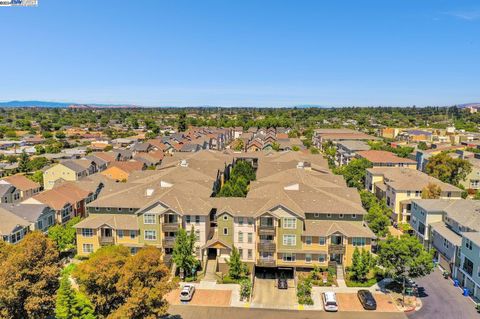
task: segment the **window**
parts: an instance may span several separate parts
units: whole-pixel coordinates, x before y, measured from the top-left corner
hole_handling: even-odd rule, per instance
[[[312,261],[312,255],[310,254],[306,254],[305,257],[305,262],[307,263],[311,263]]]
[[[51,216],[48,216],[48,224],[49,226],[53,225],[54,221],[53,220],[53,216],[49,215]]]
[[[244,249],[240,248],[238,250],[240,258],[241,259],[243,259],[243,250]]]
[[[99,211],[99,207],[95,207],[95,211]]]
[[[469,248],[467,249],[472,250],[472,243],[468,238],[467,240],[466,238],[465,243],[466,248]]]
[[[296,258],[295,254],[289,253],[284,253],[283,256],[283,261],[286,262],[295,262]]]
[[[123,230],[117,230],[117,235],[119,238],[123,238],[124,235]]]
[[[252,249],[248,249],[247,252],[248,255],[247,256],[248,259],[252,259],[253,257],[253,253]]]
[[[352,241],[352,245],[355,246],[365,246],[366,244],[366,238],[360,237],[353,237]]]
[[[445,239],[444,238],[443,245],[444,247],[448,249],[449,247],[449,242]]]
[[[87,228],[82,228],[82,236],[85,237],[93,237],[93,229]]]
[[[228,220],[228,216],[226,214],[223,216],[223,220]]]
[[[186,224],[190,224],[191,222],[191,216],[189,215],[187,215],[185,216]]]
[[[326,261],[326,255],[324,254],[320,254],[318,257],[318,262],[323,263]]]
[[[238,223],[241,227],[242,225],[243,227],[244,219],[243,217],[239,217],[238,219]]]
[[[344,218],[344,214],[340,214],[339,217],[340,218],[344,219],[342,218]]]
[[[319,237],[319,245],[325,245],[326,240],[325,237]]]
[[[473,272],[473,262],[469,259],[466,257],[465,256],[462,269],[466,272],[471,276],[472,276]]]
[[[331,218],[331,214],[329,214],[331,213],[327,214],[327,218]]]
[[[39,229],[43,229],[43,220],[39,220],[38,223],[38,227]]]
[[[110,207],[108,207],[107,206],[106,211],[110,211]]]
[[[249,233],[247,234],[248,238],[248,243],[250,243],[250,245],[253,241],[253,233]]]
[[[316,218],[317,218],[321,215],[319,213],[315,213],[314,216]]]
[[[228,228],[223,228],[223,235],[228,235]]]
[[[83,244],[83,247],[82,248],[84,253],[92,253],[93,251],[93,244]]]
[[[144,214],[144,224],[154,224],[156,223],[155,216],[154,214]]]
[[[253,218],[248,218],[248,225],[253,225]]]
[[[312,243],[312,238],[311,236],[307,236],[306,235],[305,240],[306,245],[311,245]]]
[[[286,246],[295,246],[296,244],[296,237],[295,235],[285,234],[283,236],[283,245]]]
[[[352,219],[356,219],[357,215],[356,214],[352,214]]]
[[[129,208],[129,212],[133,212],[134,209],[133,208]]]
[[[286,229],[296,229],[296,218],[283,218],[283,228]]]
[[[134,230],[130,230],[130,237],[131,239],[135,239],[136,235],[136,231]]]
[[[156,240],[157,238],[156,231],[154,230],[145,230],[144,236],[145,240]]]
[[[117,208],[117,211],[121,212],[122,210],[122,208]]]
[[[243,232],[239,231],[238,234],[238,241],[241,243],[243,243]]]
[[[200,223],[200,216],[196,215],[198,216],[195,216],[195,223],[198,224]]]

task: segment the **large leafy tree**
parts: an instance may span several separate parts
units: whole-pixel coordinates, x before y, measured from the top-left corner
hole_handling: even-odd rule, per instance
[[[124,301],[122,294],[118,291],[116,286],[120,279],[122,269],[130,255],[128,248],[123,246],[112,246],[103,247],[92,254],[89,259],[78,265],[72,274],[76,279],[80,286],[82,292],[88,296],[95,308],[97,314],[104,317],[108,316],[111,312],[115,311]]]
[[[430,157],[425,169],[426,173],[446,183],[449,183],[453,185],[458,185],[461,181],[465,179],[467,175],[471,172],[472,166],[470,162],[461,158],[454,158],[450,157],[448,153],[443,152],[434,156]]]
[[[420,242],[414,237],[404,233],[400,238],[389,236],[386,240],[379,243],[378,264],[383,267],[390,276],[395,279],[406,277],[414,278],[426,275],[433,271],[434,266],[433,261],[433,251],[428,252]]]
[[[247,275],[248,271],[247,265],[243,262],[242,262],[240,254],[238,249],[234,246],[233,245],[229,260],[228,258],[226,261],[229,267],[228,273],[230,278],[235,279],[241,279],[245,277]]]
[[[343,175],[349,187],[355,187],[360,190],[365,188],[365,183],[366,169],[373,166],[371,162],[363,158],[359,159],[354,159],[346,165],[342,166],[335,170],[336,173]]]
[[[59,254],[53,242],[43,234],[39,232],[33,232],[26,235],[22,241],[14,246],[8,244],[0,247],[0,318],[47,318],[53,315],[55,307],[55,294],[59,285],[59,276],[60,272],[59,263]]]
[[[193,271],[191,270],[197,268],[198,262],[195,256],[195,235],[193,225],[189,235],[184,229],[179,229],[176,235],[173,251],[172,258],[178,268],[184,272],[184,276]]]
[[[352,279],[362,282],[367,281],[369,272],[376,266],[376,261],[369,251],[363,249],[360,251],[356,246],[352,256],[352,265],[349,270]]]
[[[122,268],[120,274],[120,278],[116,285],[117,290],[122,297],[124,301],[108,318],[152,319],[159,318],[167,313],[168,303],[164,298],[165,294],[169,292],[174,287],[173,283],[169,280],[169,270],[162,261],[162,255],[160,250],[151,246],[142,249],[135,255],[130,257]]]

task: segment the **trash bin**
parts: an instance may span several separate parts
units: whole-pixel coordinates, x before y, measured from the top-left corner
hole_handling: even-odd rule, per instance
[[[454,286],[457,287],[459,286],[459,282],[458,279],[455,279],[454,282]]]
[[[463,288],[463,296],[469,296],[469,289],[467,288]]]

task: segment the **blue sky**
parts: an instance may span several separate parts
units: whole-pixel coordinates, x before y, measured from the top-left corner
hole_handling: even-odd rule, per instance
[[[448,0],[353,0],[349,1],[255,0],[194,0],[190,1],[176,0],[101,1],[97,0],[40,0],[37,8],[0,8],[0,21],[3,31],[0,37],[0,46],[3,56],[0,60],[0,100],[29,99],[91,103],[125,103],[160,106],[167,105],[283,106],[309,104],[340,106],[351,105],[447,105],[469,102],[480,102],[480,1]]]

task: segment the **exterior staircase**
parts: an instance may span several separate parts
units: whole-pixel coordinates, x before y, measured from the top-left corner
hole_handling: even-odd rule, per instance
[[[215,259],[208,259],[206,267],[205,276],[203,280],[208,281],[212,281],[216,282],[217,280],[216,276],[217,260]]]

